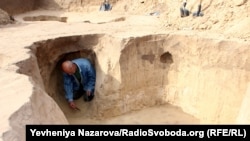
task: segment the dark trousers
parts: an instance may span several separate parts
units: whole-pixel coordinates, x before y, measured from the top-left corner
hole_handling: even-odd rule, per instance
[[[76,100],[80,98],[82,95],[85,102],[86,101],[91,101],[94,97],[94,93],[92,90],[90,96],[87,96],[87,94],[85,90],[84,92],[82,85],[79,90],[75,91],[74,91],[73,95],[73,99]]]

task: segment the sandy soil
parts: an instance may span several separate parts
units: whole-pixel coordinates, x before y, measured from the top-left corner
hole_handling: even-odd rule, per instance
[[[74,124],[199,124],[199,120],[192,116],[188,114],[183,112],[180,108],[170,105],[163,105],[161,106],[157,106],[136,111],[133,111],[127,114],[102,120],[85,119],[81,117],[76,118],[68,117],[69,123]]]
[[[105,12],[94,12],[87,15],[83,13],[73,12],[62,13],[61,11],[43,11],[34,11],[18,15],[15,17],[18,22],[16,25],[8,25],[1,29],[2,37],[6,38],[5,43],[10,42],[14,37],[17,44],[25,43],[26,40],[31,41],[35,41],[44,38],[48,38],[54,34],[57,36],[64,36],[68,34],[77,34],[77,32],[84,32],[95,33],[106,32],[110,33],[121,34],[121,36],[136,36],[146,34],[148,33],[155,34],[161,33],[161,22],[157,16],[141,15],[124,15],[116,14]],[[197,123],[196,119],[188,116],[186,113],[184,113],[179,109],[168,105],[168,106],[159,107],[141,111],[142,112],[133,112],[128,115],[111,119],[104,121],[97,121],[92,120],[88,123],[132,123],[189,123]],[[64,23],[56,21],[24,21],[22,17],[32,16],[36,15],[59,15],[62,17],[68,17],[67,23]],[[18,58],[22,58],[18,52],[4,49],[5,51],[12,52],[9,56],[15,56],[16,60],[18,60]],[[6,60],[7,56],[1,59],[3,68],[5,64],[11,63],[11,59]],[[80,117],[79,119],[69,118],[70,123],[81,123],[82,119]],[[156,118],[151,117],[153,112]],[[22,35],[24,38],[17,38]],[[59,28],[61,30],[55,30]],[[85,121],[89,121],[86,118]]]

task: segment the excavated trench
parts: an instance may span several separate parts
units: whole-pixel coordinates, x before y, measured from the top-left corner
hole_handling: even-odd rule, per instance
[[[44,15],[41,15],[37,16],[27,16],[23,17],[23,20],[26,21],[54,21],[63,22],[67,22],[68,17],[60,17],[56,16]]]
[[[249,87],[250,75],[249,44],[223,40],[203,39],[194,36],[182,35],[150,35],[141,37],[121,38],[100,34],[95,34],[91,35],[84,35],[63,37],[36,42],[30,48],[35,58],[43,82],[39,82],[33,75],[33,80],[36,85],[44,90],[58,105],[69,122],[73,124],[86,123],[176,123],[245,123],[249,122],[249,113],[247,109],[250,105],[250,100],[245,98],[250,95],[247,91]],[[68,106],[64,96],[62,77],[60,66],[61,62],[66,59],[73,59],[80,57],[84,57],[89,58],[95,67],[97,74],[95,98],[92,102],[87,103],[80,99],[75,102],[82,111],[73,111]]]

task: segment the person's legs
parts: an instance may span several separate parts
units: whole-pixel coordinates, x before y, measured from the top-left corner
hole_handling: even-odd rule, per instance
[[[180,8],[180,16],[183,17],[184,17],[184,9],[182,8]]]
[[[84,92],[82,88],[82,86],[77,86],[77,84],[73,84],[73,99],[76,100],[80,98],[83,94]]]
[[[87,94],[85,90],[84,91],[82,85],[79,86],[81,87],[74,87],[73,95],[73,99],[76,100],[80,98],[82,95],[85,102],[86,100],[87,102],[91,101],[94,97],[94,90],[92,90],[90,96],[87,96]]]
[[[80,98],[83,94],[83,91],[79,90],[77,90],[73,92],[73,99],[76,100]]]
[[[185,9],[184,10],[184,14],[185,16],[189,16],[189,10]]]

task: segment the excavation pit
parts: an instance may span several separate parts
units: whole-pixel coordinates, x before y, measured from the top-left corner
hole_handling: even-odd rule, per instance
[[[47,15],[39,15],[37,16],[27,16],[23,17],[23,20],[26,21],[33,21],[31,22],[36,21],[55,21],[62,22],[66,23],[68,18],[69,17],[62,17]]]
[[[63,113],[70,124],[102,124],[106,123],[113,124],[176,124],[225,123],[234,123],[247,122],[243,111],[249,102],[243,98],[247,95],[247,91],[249,78],[249,63],[247,55],[249,52],[247,43],[240,43],[232,41],[221,41],[210,39],[199,39],[193,36],[173,35],[151,35],[139,37],[124,38],[120,38],[102,34],[94,34],[90,35],[84,35],[63,37],[36,42],[30,47],[36,59],[39,70],[42,80],[42,87],[47,94],[51,97],[60,108]],[[93,101],[89,103],[85,102],[81,98],[75,102],[82,111],[74,111],[70,109],[64,97],[62,74],[60,66],[62,60],[78,58],[80,57],[89,58],[95,67],[97,74],[95,97]],[[233,83],[228,83],[228,79],[233,80]],[[229,53],[232,58],[227,58]]]

